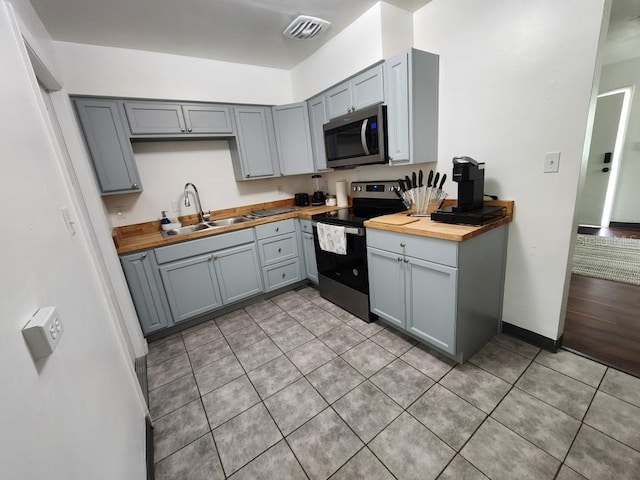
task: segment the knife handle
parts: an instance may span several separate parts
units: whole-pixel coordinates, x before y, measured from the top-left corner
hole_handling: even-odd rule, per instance
[[[440,176],[439,172],[436,172],[434,178],[433,187],[436,188],[438,184],[439,178],[440,180]]]
[[[427,186],[430,187],[432,186],[433,182],[434,173],[433,170],[430,170],[428,177],[428,181]]]
[[[442,189],[444,184],[447,177],[447,175],[446,173],[442,176],[439,187],[440,191]]]
[[[423,183],[424,175],[422,169],[419,170],[418,179],[418,185],[419,187],[423,187],[424,184]]]

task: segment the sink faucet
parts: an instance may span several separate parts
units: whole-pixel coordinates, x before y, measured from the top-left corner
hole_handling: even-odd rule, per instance
[[[196,207],[198,212],[200,223],[204,223],[207,220],[209,220],[210,214],[205,214],[202,209],[201,203],[198,191],[196,187],[193,183],[189,182],[184,185],[184,199],[185,197],[184,203],[185,207],[189,207],[191,204],[189,198],[188,186],[191,186],[195,194],[194,196],[196,203]]]

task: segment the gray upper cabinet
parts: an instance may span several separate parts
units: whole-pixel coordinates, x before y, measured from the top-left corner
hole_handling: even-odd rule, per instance
[[[384,101],[383,65],[381,64],[373,67],[334,87],[324,93],[326,112],[329,119],[332,119],[358,109],[364,108]]]
[[[323,125],[328,122],[325,106],[325,99],[324,95],[319,95],[307,101],[309,116],[311,141],[312,145],[313,158],[316,171],[320,171],[327,170],[327,162],[325,149]]]
[[[167,327],[171,324],[166,311],[164,292],[162,288],[153,252],[147,251],[121,256],[121,262],[142,330],[145,335]]]
[[[184,116],[187,132],[197,134],[211,134],[232,135],[234,132],[231,117],[231,109],[229,106],[212,104],[183,104],[182,109]]]
[[[124,106],[130,131],[133,136],[202,134],[213,135],[224,135],[228,136],[233,134],[233,125],[231,119],[231,112],[229,106],[213,104],[184,104],[169,102],[133,102],[125,101]]]
[[[411,164],[437,161],[438,113],[438,94],[439,56],[413,48],[386,61],[384,65],[385,78],[384,87],[387,112],[388,152],[391,164]]]
[[[280,169],[283,175],[292,175],[310,173],[314,172],[313,154],[311,144],[310,120],[306,101],[292,104],[275,106],[272,109]]]
[[[160,135],[165,134],[177,134],[186,133],[186,127],[180,104],[172,103],[148,102],[124,102],[124,106],[131,134],[135,135],[156,134]]]
[[[123,126],[121,106],[118,101],[105,99],[75,98],[74,102],[100,188],[102,195],[137,192],[143,191],[135,163],[133,151],[126,131]]]
[[[236,106],[232,108],[238,136],[230,140],[230,146],[236,180],[246,180],[276,176],[280,175],[271,107],[251,106]]]

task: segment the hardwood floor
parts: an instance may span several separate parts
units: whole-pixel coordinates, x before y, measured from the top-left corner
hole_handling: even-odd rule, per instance
[[[573,274],[571,278],[563,341],[563,346],[577,351],[634,375],[640,376],[640,286],[631,285]],[[585,229],[580,226],[579,233],[591,234],[610,237],[631,237],[640,238],[639,230],[611,229]]]

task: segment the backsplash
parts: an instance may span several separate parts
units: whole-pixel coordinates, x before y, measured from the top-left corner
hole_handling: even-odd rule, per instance
[[[196,213],[194,201],[189,208],[184,206],[183,186],[188,182],[194,183],[198,189],[204,210],[214,210],[292,198],[296,192],[312,193],[313,188],[310,174],[241,182],[235,180],[229,148],[227,140],[180,141],[133,142],[133,148],[143,187],[143,192],[102,197],[112,228],[160,219],[161,210],[166,210],[169,217]],[[349,183],[358,180],[381,180],[396,179],[418,168],[413,166],[393,167],[377,165],[360,167],[356,169],[322,173],[328,192],[335,194],[335,181],[345,180]],[[436,164],[424,164],[417,166],[424,169],[433,168]]]

